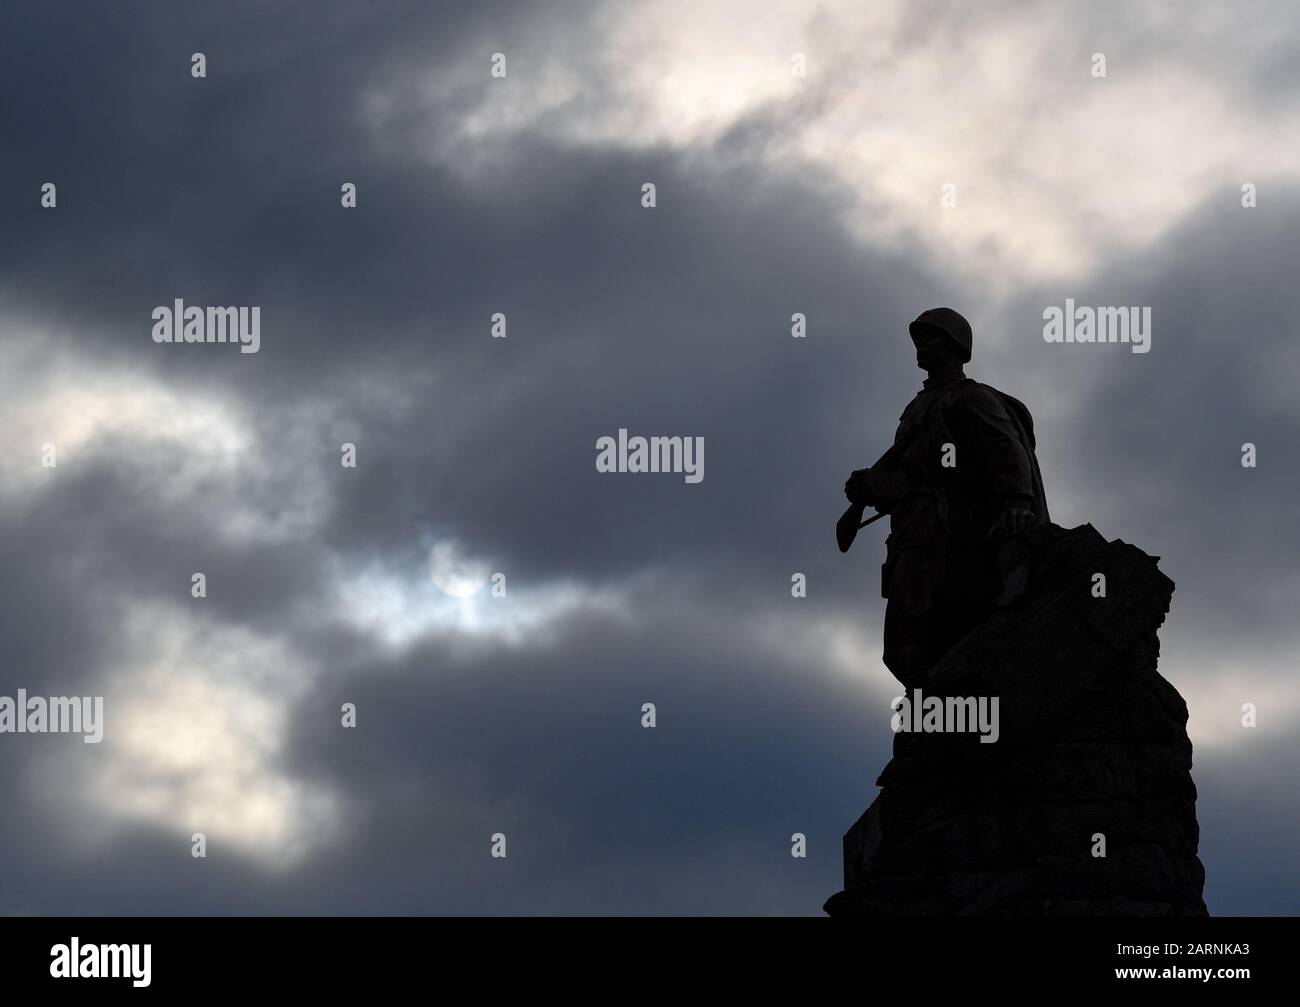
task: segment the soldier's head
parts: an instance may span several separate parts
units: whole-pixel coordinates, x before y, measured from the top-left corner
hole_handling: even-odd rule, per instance
[[[941,307],[925,310],[908,327],[917,352],[917,366],[929,372],[948,367],[960,366],[971,359],[972,335],[970,325],[962,315],[950,308]]]

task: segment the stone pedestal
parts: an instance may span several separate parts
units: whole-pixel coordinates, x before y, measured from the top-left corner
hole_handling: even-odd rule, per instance
[[[1156,559],[1121,541],[1106,542],[1089,524],[1070,531],[1049,524],[1024,536],[1030,574],[1026,595],[961,641],[938,662],[921,688],[925,696],[998,698],[999,740],[982,745],[976,733],[898,733],[893,757],[876,782],[881,792],[844,837],[844,890],[829,898],[824,911],[833,916],[1020,915],[1205,916],[1190,742],[1186,733],[1187,708],[1179,693],[1157,672],[1158,630],[1168,610],[1174,585],[1158,568]],[[1096,573],[1105,575],[1105,597],[1096,597]]]

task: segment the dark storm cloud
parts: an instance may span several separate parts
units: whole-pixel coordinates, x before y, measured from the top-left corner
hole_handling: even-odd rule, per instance
[[[185,842],[158,826],[122,833],[99,860],[53,859],[39,832],[50,820],[26,781],[30,747],[3,761],[9,819],[29,825],[4,837],[3,909],[40,912],[814,912],[838,883],[839,834],[866,805],[888,741],[874,691],[839,675],[811,632],[805,652],[776,653],[762,631],[778,612],[880,625],[874,537],[848,562],[829,548],[843,477],[887,445],[897,415],[918,383],[904,326],[925,305],[978,298],[978,283],[940,273],[918,247],[864,248],[840,224],[849,196],[819,168],[772,167],[758,155],[794,109],[763,109],[700,150],[572,145],[538,124],[463,154],[486,160],[477,179],[456,172],[455,122],[492,84],[459,82],[390,113],[383,136],[365,116],[365,93],[476,51],[510,50],[514,86],[557,45],[581,55],[585,7],[408,4],[343,13],[310,5],[243,8],[208,19],[157,4],[115,18],[79,4],[0,14],[0,82],[7,92],[0,185],[9,202],[0,268],[4,304],[89,365],[123,364],[185,396],[206,397],[258,437],[256,465],[182,486],[179,502],[153,491],[185,445],[96,442],[50,493],[8,505],[0,525],[8,582],[24,586],[0,617],[14,661],[0,693],[41,681],[70,691],[97,683],[116,634],[114,601],[186,599],[190,571],[208,571],[212,620],[285,640],[321,669],[313,688],[294,708],[276,770],[332,788],[348,826],[290,871],[222,850],[197,869]],[[1259,365],[1290,340],[1283,263],[1294,260],[1295,204],[1279,212],[1200,207],[1176,235],[1076,287],[1035,291],[976,329],[1011,333],[971,370],[1036,404],[1064,395],[1063,415],[1040,429],[1048,483],[1114,485],[1142,505],[1084,513],[1068,498],[1053,499],[1065,524],[1089,520],[1158,554],[1179,584],[1173,608],[1253,627],[1265,606],[1239,601],[1249,581],[1287,578],[1296,540],[1280,501],[1294,498],[1294,409],[1259,404]],[[436,538],[452,537],[511,576],[512,605],[527,606],[558,579],[581,584],[584,604],[526,647],[447,639],[436,625],[407,649],[387,650],[341,617],[337,583],[371,563],[416,578]],[[1273,738],[1249,761],[1260,793],[1253,830],[1205,829],[1212,910],[1278,909],[1259,894],[1293,869],[1292,854],[1268,837],[1295,823]],[[1153,303],[1157,322],[1152,354],[1043,344],[1040,310],[1068,295],[1091,304]],[[263,305],[263,351],[248,357],[217,347],[156,347],[148,338],[150,308],[181,295],[190,303]],[[602,477],[594,469],[595,439],[618,429],[705,437],[706,479]],[[219,531],[240,501],[268,516],[320,494],[321,517],[305,534],[244,538]],[[1198,770],[1204,822],[1232,815],[1235,773],[1213,764]],[[589,610],[603,593],[631,600],[625,619]],[[1242,856],[1270,865],[1266,877],[1238,878],[1229,865]],[[59,182],[57,214],[36,207],[38,184]],[[1240,470],[1239,443],[1260,443],[1262,468]],[[491,832],[509,834],[509,861],[487,858]],[[208,53],[210,79],[189,79],[189,52]],[[359,184],[358,210],[337,206],[341,181]],[[487,338],[493,311],[508,313],[509,339]],[[358,444],[359,470],[339,468],[341,441]],[[788,856],[793,831],[809,834],[809,861]],[[810,575],[809,599],[788,597],[794,570]],[[360,727],[342,732],[337,709],[356,701]],[[808,314],[808,341],[788,336],[792,312]],[[659,703],[660,727],[638,726],[644,701]],[[658,209],[638,205],[643,180],[659,185]],[[1231,513],[1236,545],[1211,531]],[[882,675],[876,652],[862,654],[862,673]]]
[[[1196,620],[1220,620],[1243,634],[1288,627],[1292,599],[1284,585],[1293,578],[1300,539],[1291,505],[1300,495],[1300,472],[1294,463],[1300,436],[1300,413],[1289,379],[1297,360],[1289,275],[1300,211],[1300,190],[1270,187],[1267,210],[1241,208],[1238,190],[1229,184],[1205,200],[1188,219],[1161,242],[1119,262],[1082,284],[1040,287],[1021,301],[1013,318],[1023,335],[1017,352],[1033,359],[1030,366],[1079,402],[1066,421],[1052,427],[1044,454],[1049,477],[1056,470],[1080,487],[1096,512],[1060,514],[1060,519],[1092,520],[1111,537],[1121,536],[1165,557],[1164,567],[1179,585],[1174,612],[1195,603]],[[1041,310],[1070,296],[1080,305],[1146,305],[1152,308],[1152,348],[1147,354],[1131,354],[1126,348],[1047,344],[1041,340]],[[1258,467],[1242,467],[1242,446],[1249,441],[1258,449]]]
[[[100,62],[95,27],[76,17],[54,24],[29,49],[61,44],[82,71],[72,78],[26,59],[7,65],[58,114],[53,123],[20,108],[6,186],[53,178],[60,184],[59,226],[20,209],[4,266],[10,306],[77,341],[79,354],[157,371],[180,395],[212,393],[252,412],[258,431],[314,420],[333,437],[340,413],[354,419],[366,479],[343,488],[334,445],[312,458],[291,430],[271,459],[286,472],[241,483],[241,493],[295,492],[293,475],[328,474],[333,518],[318,541],[242,545],[213,534],[233,496],[219,478],[172,506],[151,491],[150,476],[174,466],[181,446],[95,443],[52,495],[16,504],[5,554],[30,589],[13,628],[27,678],[89,687],[114,634],[103,593],[139,601],[177,595],[195,568],[209,573],[213,616],[265,632],[296,632],[298,644],[382,676],[383,689],[339,686],[382,731],[345,761],[310,722],[337,723],[331,686],[297,720],[288,768],[321,772],[357,806],[360,835],[272,887],[262,911],[291,906],[378,911],[782,910],[816,903],[837,873],[837,823],[854,812],[865,783],[843,797],[807,774],[842,758],[812,757],[794,708],[815,701],[803,684],[786,686],[801,702],[753,708],[751,677],[769,694],[792,669],[760,670],[722,606],[711,628],[741,645],[710,649],[708,621],[674,652],[655,646],[655,613],[625,639],[570,631],[552,654],[485,654],[457,680],[420,673],[440,656],[423,647],[396,668],[368,669],[356,636],[300,611],[327,602],[329,553],[406,561],[427,532],[452,533],[505,558],[512,577],[613,576],[669,561],[687,578],[703,557],[739,575],[737,541],[780,540],[781,523],[753,504],[801,512],[800,432],[831,417],[806,384],[849,383],[787,334],[790,312],[803,309],[827,336],[859,325],[865,275],[880,301],[896,298],[914,269],[856,254],[808,183],[724,170],[698,178],[669,154],[566,153],[539,136],[521,138],[506,190],[476,197],[423,163],[373,158],[344,94],[356,85],[325,53],[241,55],[238,85],[216,73],[198,108],[179,98],[191,47],[219,63],[225,29],[207,24],[194,44],[173,23],[116,38],[115,63]],[[198,882],[185,845],[133,830],[114,841],[121,872],[70,875],[64,886],[8,888],[13,911],[234,911],[257,905],[261,869],[222,862]],[[591,480],[595,438],[620,426],[705,435],[717,453],[694,502],[678,480],[638,489]],[[263,303],[267,337],[256,359],[201,357],[148,342],[148,309],[176,295],[195,303]],[[509,820],[521,882],[494,897],[479,847],[495,817]],[[646,690],[668,693],[666,735],[694,726],[668,758],[635,732]],[[429,392],[410,409],[349,400],[342,375]],[[790,881],[789,833],[811,829],[820,826],[812,869]],[[648,222],[636,199],[648,171],[673,209]],[[338,901],[308,897],[333,859],[349,878]],[[339,179],[357,179],[368,218],[337,213]],[[559,896],[531,850],[541,847],[574,882]],[[509,311],[511,341],[497,346],[484,339],[488,314]],[[41,846],[13,836],[10,861],[39,865]],[[691,679],[708,683],[704,704],[673,709]],[[704,712],[727,704],[737,717],[708,731]],[[683,903],[673,887],[695,873],[701,896]],[[75,632],[37,636],[56,610]],[[158,885],[143,879],[137,864],[162,864]],[[60,541],[56,562],[28,543]],[[743,739],[757,726],[770,746],[759,751]],[[777,872],[766,885],[749,882],[760,864]],[[780,562],[774,591],[784,594],[790,563]],[[840,742],[861,745],[845,719]],[[691,768],[706,759],[716,775],[701,777]],[[642,882],[622,880],[630,857]],[[35,828],[43,807],[25,808]]]
[[[428,63],[460,55],[488,13],[460,35],[422,15],[409,30],[355,49],[336,38],[301,51],[249,55],[252,37],[281,38],[296,22],[202,24],[189,30],[211,49],[212,78],[190,82],[186,73],[190,33],[167,21],[121,39],[109,64],[67,40],[94,27],[63,22],[28,49],[58,38],[83,56],[77,76],[19,61],[32,93],[48,93],[62,116],[20,121],[6,188],[31,188],[36,177],[60,180],[59,230],[28,200],[9,249],[5,286],[102,346],[176,382],[219,382],[223,392],[252,400],[278,430],[298,421],[275,414],[277,405],[306,396],[347,415],[365,408],[351,401],[355,383],[414,383],[427,402],[393,422],[362,415],[353,426],[368,476],[340,500],[332,538],[344,545],[397,548],[418,524],[433,523],[505,556],[520,573],[601,572],[641,553],[692,555],[730,538],[742,509],[766,522],[754,531],[775,540],[806,507],[800,485],[835,480],[844,465],[792,468],[808,442],[853,444],[834,389],[865,399],[879,343],[903,344],[902,327],[918,300],[916,267],[853,248],[835,223],[836,199],[812,192],[818,177],[766,178],[751,169],[683,163],[669,153],[568,152],[536,134],[517,137],[504,153],[508,184],[488,194],[468,190],[405,148],[403,158],[376,153],[357,99],[380,65],[385,75],[417,61],[410,37],[429,36]],[[677,486],[595,479],[594,440],[620,427],[706,436],[710,477],[683,500]],[[180,295],[192,304],[262,304],[264,343],[257,357],[154,345],[147,339],[149,310]],[[638,205],[640,182],[650,177],[662,188],[662,207],[652,216]],[[485,341],[489,316],[505,310],[513,336],[502,346]],[[358,182],[362,211],[345,214],[336,204],[341,179]],[[792,312],[806,311],[815,338],[801,345],[787,335]],[[668,500],[694,511],[693,521],[662,526]],[[436,135],[451,112],[435,102],[420,126]],[[84,148],[108,120],[115,133],[91,159]],[[581,502],[594,492],[602,505],[586,513]],[[767,501],[759,515],[746,488]],[[217,73],[225,53],[239,62]]]
[[[867,793],[869,771],[861,772],[849,798],[830,784],[846,756],[862,767],[885,754],[858,729],[863,716],[881,718],[847,681],[811,686],[808,669],[758,657],[741,635],[676,610],[669,615],[650,615],[633,629],[584,618],[565,625],[560,646],[511,652],[491,648],[467,661],[435,645],[417,648],[394,666],[362,667],[322,691],[320,717],[305,717],[292,749],[304,763],[339,783],[368,817],[351,854],[359,861],[377,855],[380,860],[451,859],[456,869],[425,873],[428,897],[479,912],[494,905],[478,901],[483,891],[517,912],[544,905],[564,911],[671,911],[660,873],[639,866],[661,857],[688,864],[714,864],[716,882],[686,898],[693,912],[764,911],[768,884],[802,891],[811,906],[819,886],[835,882],[839,820]],[[342,748],[327,725],[332,700],[353,696],[375,729]],[[508,893],[496,890],[484,849],[494,831],[506,832],[519,857]],[[606,865],[620,871],[616,891],[590,890],[580,879]],[[807,832],[817,850],[805,864],[788,857],[789,837],[795,831]],[[739,868],[750,857],[762,863],[763,884],[752,886]],[[639,724],[642,702],[657,703],[658,727],[648,731]],[[825,731],[810,737],[803,726],[816,715]],[[838,695],[839,713],[825,717],[827,695]]]
[[[1077,489],[1075,496],[1054,500],[1054,518],[1067,526],[1090,520],[1108,537],[1121,537],[1156,555],[1177,586],[1162,637],[1162,673],[1193,700],[1191,730],[1227,724],[1232,736],[1198,748],[1196,766],[1207,901],[1214,913],[1230,915],[1294,913],[1300,903],[1292,852],[1279,837],[1294,834],[1295,803],[1289,792],[1298,756],[1283,726],[1295,717],[1292,653],[1297,554],[1300,546],[1293,505],[1300,493],[1296,446],[1300,441],[1300,413],[1293,390],[1296,330],[1287,264],[1295,259],[1300,193],[1293,187],[1269,187],[1267,211],[1243,209],[1235,182],[1210,195],[1166,238],[1081,283],[1037,288],[1007,312],[1020,336],[1013,351],[1038,381],[1039,395],[1065,394],[1077,403],[1064,418],[1039,433],[1049,498],[1054,478]],[[1132,355],[1126,348],[1046,344],[1041,337],[1041,311],[1069,296],[1087,305],[1150,305],[1153,319],[1152,351]],[[1238,727],[1242,703],[1256,703],[1272,723],[1254,731]],[[1241,466],[1245,441],[1258,447],[1258,467]],[[1275,883],[1260,884],[1261,872],[1244,866],[1265,864]]]

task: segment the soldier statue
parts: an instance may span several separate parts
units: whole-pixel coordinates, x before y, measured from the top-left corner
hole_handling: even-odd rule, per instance
[[[1021,401],[965,376],[963,366],[972,356],[972,330],[965,317],[943,306],[923,311],[909,326],[918,366],[928,373],[922,388],[902,412],[893,444],[873,466],[854,471],[844,485],[851,505],[836,529],[841,551],[848,550],[869,506],[891,519],[882,576],[882,596],[887,599],[884,632],[884,664],[907,688],[919,687],[927,672],[946,651],[1024,588],[1023,552],[1017,553],[1017,535],[1049,518],[1037,459],[1031,415]]]

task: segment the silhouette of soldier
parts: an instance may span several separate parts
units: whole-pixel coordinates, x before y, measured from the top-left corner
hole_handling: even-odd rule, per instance
[[[886,559],[882,572],[882,594],[887,600],[884,631],[884,663],[903,684],[911,689],[949,648],[1023,590],[1027,569],[1015,538],[1023,530],[1048,521],[1048,511],[1037,461],[1031,415],[1019,400],[965,376],[962,365],[971,359],[972,331],[966,319],[953,309],[941,307],[923,311],[909,327],[919,366],[928,373],[924,385],[902,413],[893,446],[872,467],[854,471],[844,485],[851,505],[837,528],[841,551],[847,551],[867,506],[891,517]]]

